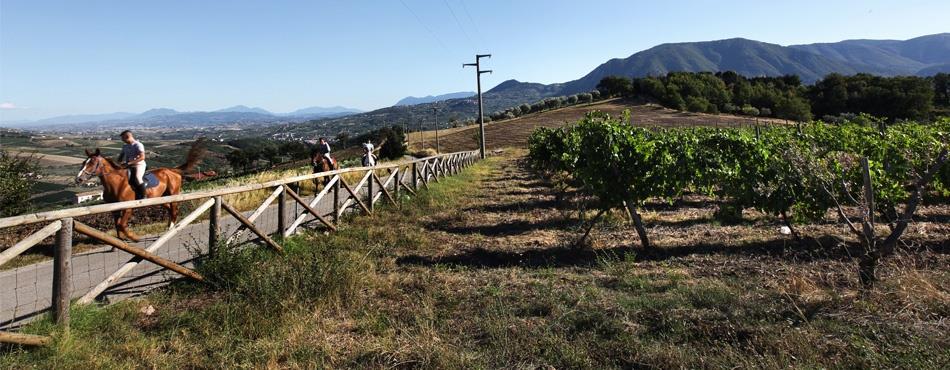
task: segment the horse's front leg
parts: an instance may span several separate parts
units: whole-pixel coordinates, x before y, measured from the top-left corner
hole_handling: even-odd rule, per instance
[[[120,229],[122,234],[124,234],[126,238],[134,242],[138,242],[140,239],[132,232],[128,228],[128,223],[132,216],[132,209],[127,209],[122,211],[122,216],[119,221],[117,225]]]
[[[113,217],[115,230],[117,239],[118,238],[122,238],[122,229],[120,226],[122,211],[113,211],[112,213]]]

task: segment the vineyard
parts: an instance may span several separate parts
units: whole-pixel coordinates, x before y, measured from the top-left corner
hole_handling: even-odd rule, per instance
[[[859,277],[864,287],[872,287],[877,279],[876,269],[881,259],[893,254],[921,203],[944,200],[950,189],[950,166],[947,161],[950,138],[950,120],[944,119],[931,124],[908,122],[892,124],[872,120],[872,124],[847,123],[829,124],[818,122],[788,127],[712,129],[707,127],[651,130],[629,124],[629,113],[617,118],[601,112],[591,112],[577,124],[559,129],[539,128],[529,140],[531,165],[565,189],[576,188],[595,198],[600,218],[607,210],[619,208],[628,211],[644,248],[650,249],[649,236],[638,210],[647,200],[660,199],[671,202],[693,192],[714,197],[722,203],[715,217],[726,223],[741,220],[743,209],[754,209],[782,220],[787,230],[801,243],[818,241],[796,232],[796,224],[822,221],[829,211],[851,232],[859,249]]]

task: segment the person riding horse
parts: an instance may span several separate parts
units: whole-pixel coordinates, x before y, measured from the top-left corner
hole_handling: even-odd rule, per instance
[[[122,167],[128,170],[129,176],[128,176],[130,185],[135,193],[135,199],[137,200],[145,198],[147,184],[143,179],[146,172],[145,151],[144,145],[140,142],[136,140],[130,130],[125,130],[119,135],[124,143],[119,158]]]
[[[377,162],[377,158],[374,154],[374,145],[369,141],[363,144],[364,154],[362,158],[362,166],[367,167],[375,166]]]
[[[311,163],[314,168],[315,172],[317,172],[317,168],[319,168],[322,161],[326,163],[326,168],[333,168],[334,161],[330,154],[330,147],[325,137],[321,137],[317,146],[312,150],[311,155]]]

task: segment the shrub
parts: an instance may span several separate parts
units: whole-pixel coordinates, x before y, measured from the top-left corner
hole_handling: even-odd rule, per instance
[[[756,108],[749,105],[745,105],[741,108],[741,112],[743,115],[754,116],[758,116],[760,113],[759,109]]]
[[[709,108],[710,103],[706,99],[701,97],[689,96],[686,100],[686,109],[691,112],[706,112]]]
[[[32,194],[32,189],[35,182],[31,174],[35,174],[39,167],[35,159],[31,156],[12,155],[0,148],[0,217],[13,216],[30,210],[30,204],[29,200]]]
[[[525,115],[531,113],[532,111],[531,106],[528,104],[521,104],[520,107],[521,115]]]

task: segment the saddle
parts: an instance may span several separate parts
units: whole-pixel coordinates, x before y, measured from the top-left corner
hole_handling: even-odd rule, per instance
[[[147,190],[148,189],[153,188],[159,185],[160,181],[159,180],[155,174],[151,172],[147,172],[143,177],[143,181],[146,185]],[[130,185],[134,185],[133,181],[130,176],[130,182],[129,180]]]

